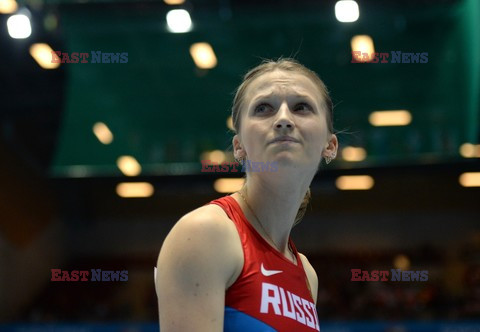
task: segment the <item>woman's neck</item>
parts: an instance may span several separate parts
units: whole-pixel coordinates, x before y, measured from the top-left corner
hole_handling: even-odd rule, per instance
[[[235,199],[241,203],[241,207],[250,222],[260,222],[261,225],[254,225],[257,230],[263,237],[272,241],[279,251],[283,253],[288,257],[291,256],[288,246],[288,242],[293,225],[299,208],[312,179],[300,179],[297,177],[295,181],[293,176],[289,178],[285,176],[280,177],[266,176],[266,174],[260,174],[250,173],[246,183],[242,189],[242,193],[248,205],[247,207],[240,194],[235,194]],[[287,181],[276,181],[280,178],[281,178]]]

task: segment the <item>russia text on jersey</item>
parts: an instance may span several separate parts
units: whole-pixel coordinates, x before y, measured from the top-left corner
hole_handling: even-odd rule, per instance
[[[297,295],[285,290],[281,287],[268,283],[262,282],[262,295],[260,312],[266,314],[270,313],[273,308],[273,314],[287,317],[318,331],[320,331],[315,304],[307,300],[302,298]]]

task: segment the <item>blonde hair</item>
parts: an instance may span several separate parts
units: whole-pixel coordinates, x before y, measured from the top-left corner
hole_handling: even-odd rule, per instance
[[[333,104],[325,85],[316,73],[304,66],[294,59],[288,58],[281,58],[277,60],[265,60],[259,65],[255,67],[246,73],[241,84],[237,89],[233,100],[232,111],[232,122],[236,133],[240,133],[240,114],[244,103],[245,93],[249,85],[257,78],[264,74],[278,70],[289,72],[302,74],[309,78],[318,88],[324,102],[324,106],[326,111],[327,128],[332,135],[334,131],[333,126]],[[304,216],[311,197],[311,191],[309,187],[300,206],[295,219],[294,226],[300,222]]]

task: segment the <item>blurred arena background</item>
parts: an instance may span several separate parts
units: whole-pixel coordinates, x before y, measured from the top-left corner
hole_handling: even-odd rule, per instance
[[[234,91],[244,73],[264,58],[293,57],[317,72],[330,89],[335,106],[335,126],[340,138],[339,158],[321,170],[312,183],[312,207],[293,234],[297,247],[308,256],[319,276],[318,312],[322,331],[480,331],[480,0],[362,0],[339,4],[335,1],[167,0],[163,1],[69,0],[0,0],[0,331],[158,331],[158,315],[152,272],[165,234],[184,213],[237,189],[243,173],[203,173],[201,160],[232,161],[229,111]],[[127,282],[53,282],[51,270],[128,270]],[[351,281],[351,270],[396,270],[428,270],[428,280],[409,282]],[[352,51],[377,52],[428,53],[427,63],[365,63],[351,63]],[[128,61],[119,63],[60,63],[52,63],[51,51],[78,52],[127,53]]]

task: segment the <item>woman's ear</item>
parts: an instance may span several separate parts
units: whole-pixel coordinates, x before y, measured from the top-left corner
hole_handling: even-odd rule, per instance
[[[246,153],[241,142],[239,137],[238,134],[234,136],[232,141],[234,158],[237,159],[243,159],[246,157]]]
[[[324,158],[329,157],[332,159],[333,159],[336,157],[338,148],[338,140],[335,134],[332,134],[325,145],[322,155]]]

